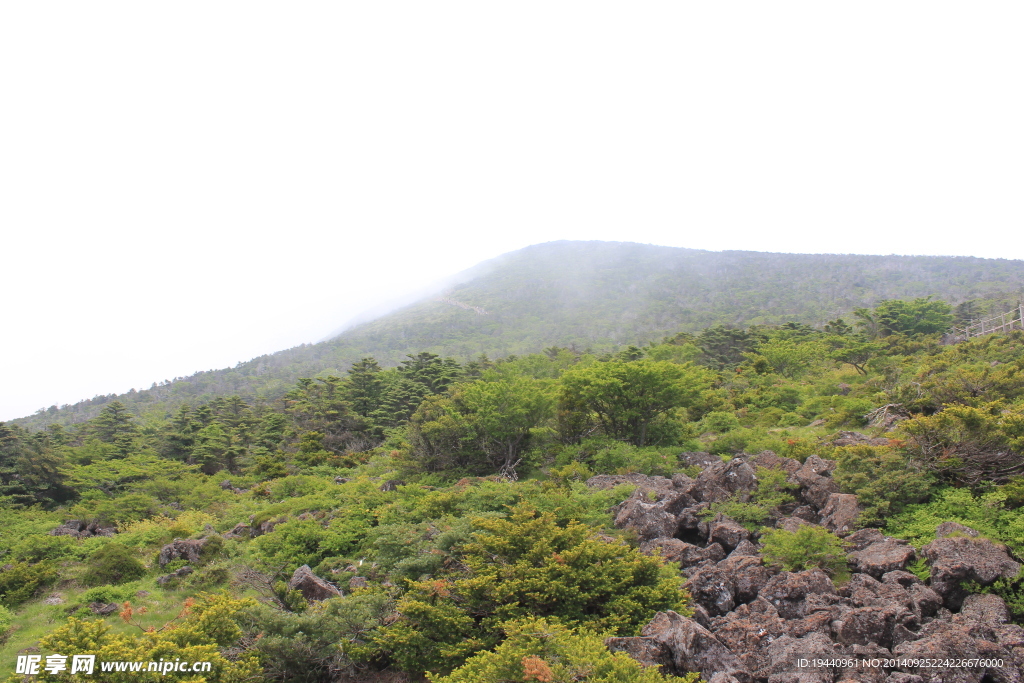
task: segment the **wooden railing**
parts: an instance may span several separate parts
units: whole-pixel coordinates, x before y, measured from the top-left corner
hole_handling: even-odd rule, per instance
[[[956,336],[967,339],[993,333],[1001,332],[1005,333],[1017,329],[1024,329],[1024,304],[1020,304],[1017,309],[983,320],[971,323],[965,326],[954,328]]]

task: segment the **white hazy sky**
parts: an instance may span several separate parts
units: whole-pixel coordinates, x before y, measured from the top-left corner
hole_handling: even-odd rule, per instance
[[[1024,6],[1018,2],[530,2],[100,2],[5,2],[0,10],[0,419],[237,362],[323,337],[358,312],[506,251],[554,239],[625,240],[717,250],[929,254],[1023,258]]]

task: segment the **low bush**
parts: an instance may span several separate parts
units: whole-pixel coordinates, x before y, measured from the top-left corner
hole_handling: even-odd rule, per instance
[[[586,630],[569,628],[552,619],[532,617],[509,622],[502,626],[507,638],[492,651],[476,654],[447,676],[427,675],[431,683],[507,683],[513,681],[576,681],[590,683],[616,683],[628,681],[632,683],[697,683],[701,677],[697,672],[681,677],[666,676],[658,671],[659,667],[644,667],[623,652],[609,652],[600,635]]]
[[[761,536],[762,553],[767,563],[786,571],[800,571],[812,569],[821,569],[838,581],[844,581],[848,576],[846,550],[844,541],[822,527],[808,525],[800,528],[795,532],[778,529],[768,531]]]
[[[902,452],[888,447],[852,446],[835,449],[833,455],[838,464],[833,477],[843,492],[856,494],[859,502],[864,508],[860,521],[861,525],[872,526],[881,525],[887,519],[902,512],[909,505],[925,502],[932,495],[936,477]]]
[[[629,636],[661,609],[687,610],[687,598],[681,589],[678,571],[629,547],[595,538],[590,528],[576,522],[559,527],[552,514],[539,514],[525,505],[517,506],[508,519],[478,518],[472,521],[480,530],[470,542],[458,549],[450,572],[422,582],[413,582],[397,606],[401,618],[378,635],[375,644],[405,671],[450,671],[479,651],[491,648],[503,640],[503,622],[535,615],[554,617],[571,626],[581,626]]]
[[[8,607],[14,607],[32,598],[41,588],[51,584],[57,579],[58,574],[51,563],[45,561],[34,564],[23,562],[13,563],[0,571],[0,605]]]
[[[136,557],[135,553],[127,547],[115,542],[109,542],[93,553],[88,562],[88,568],[82,578],[84,582],[90,585],[113,584],[118,584],[140,578],[146,573],[146,568]]]

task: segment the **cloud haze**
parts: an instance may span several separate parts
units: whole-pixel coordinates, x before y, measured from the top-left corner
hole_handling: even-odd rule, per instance
[[[0,419],[216,367],[325,337],[350,318],[508,250],[555,239],[608,239],[700,248],[798,252],[953,254],[1024,259],[1020,194],[1024,146],[1020,4],[884,3],[540,3],[211,3],[6,3],[0,10],[0,137],[0,223],[3,239]]]

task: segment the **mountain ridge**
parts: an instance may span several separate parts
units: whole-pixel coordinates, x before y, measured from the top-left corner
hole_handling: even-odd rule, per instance
[[[1024,261],[959,257],[835,254],[786,254],[734,250],[718,252],[625,242],[555,241],[530,246],[487,260],[440,282],[448,284],[438,291],[378,317],[350,326],[332,338],[257,357],[230,368],[201,372],[147,389],[89,399],[65,407],[53,407],[10,422],[37,429],[53,423],[73,424],[95,416],[103,405],[117,397],[138,415],[233,394],[255,400],[280,397],[300,377],[343,373],[363,356],[374,356],[385,366],[397,364],[406,354],[427,351],[465,362],[482,354],[495,357],[536,352],[553,345],[608,350],[630,344],[644,344],[681,331],[692,332],[716,325],[772,325],[791,321],[817,326],[860,307],[871,307],[880,300],[932,296],[957,304],[983,298],[993,308],[1024,293]]]

